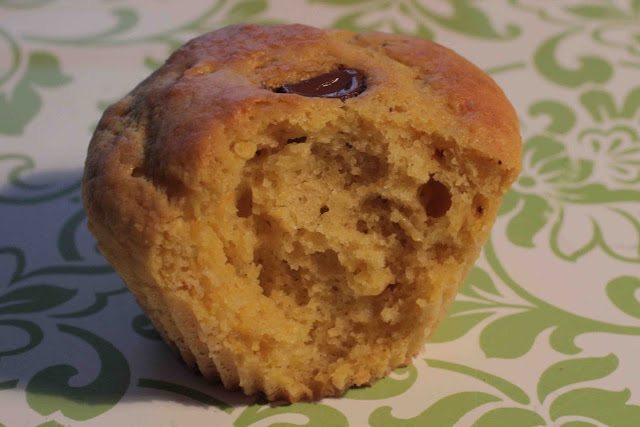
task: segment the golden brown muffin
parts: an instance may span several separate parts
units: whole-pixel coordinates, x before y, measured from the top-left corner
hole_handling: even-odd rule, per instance
[[[164,339],[207,378],[219,377],[227,388],[240,387],[248,394],[263,392],[268,399],[307,400],[343,394],[350,386],[373,383],[396,367],[409,363],[441,321],[487,238],[503,196],[521,169],[521,140],[515,111],[493,80],[460,56],[436,43],[413,37],[379,33],[354,34],[347,31],[326,31],[299,25],[265,27],[240,25],[208,33],[187,43],[126,97],[106,110],[90,144],[83,179],[83,201],[100,250],[121,276]],[[336,98],[304,96],[295,93],[344,72],[356,75]]]

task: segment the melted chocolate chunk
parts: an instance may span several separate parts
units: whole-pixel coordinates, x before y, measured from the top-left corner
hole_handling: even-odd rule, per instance
[[[349,98],[357,96],[366,89],[364,76],[359,71],[350,69],[339,69],[293,84],[284,84],[274,91],[284,93],[296,94],[307,97],[338,98],[343,101]]]

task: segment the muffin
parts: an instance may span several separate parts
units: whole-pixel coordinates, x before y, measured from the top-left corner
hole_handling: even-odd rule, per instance
[[[106,110],[89,145],[82,185],[84,207],[101,252],[118,272],[165,341],[207,378],[219,378],[227,389],[241,387],[246,394],[261,392],[269,399],[310,400],[343,394],[352,385],[371,384],[398,366],[409,364],[441,321],[487,239],[502,198],[521,169],[521,141],[516,113],[493,79],[449,49],[421,38],[381,33],[356,34],[340,30],[322,30],[302,25],[272,26],[238,25],[208,33],[187,43],[123,99]]]

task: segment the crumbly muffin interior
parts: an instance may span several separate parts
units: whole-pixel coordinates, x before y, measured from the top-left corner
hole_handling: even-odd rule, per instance
[[[410,128],[377,127],[347,113],[341,118],[311,132],[287,121],[266,126],[259,140],[236,143],[236,150],[251,154],[238,169],[233,199],[235,210],[230,234],[225,237],[227,260],[243,283],[243,297],[263,308],[244,314],[254,326],[240,341],[238,352],[251,347],[262,368],[295,372],[294,380],[309,387],[302,395],[326,396],[353,384],[364,384],[386,374],[389,367],[408,362],[406,354],[416,354],[431,331],[430,323],[440,314],[429,309],[442,303],[444,287],[461,274],[460,267],[476,256],[477,231],[491,224],[484,217],[496,208],[487,191],[499,193],[500,180],[483,175],[481,162],[456,148],[455,143],[433,134],[422,134]],[[486,186],[493,178],[495,187]]]

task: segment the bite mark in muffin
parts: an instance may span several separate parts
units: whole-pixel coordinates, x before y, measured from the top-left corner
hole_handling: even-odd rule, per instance
[[[116,269],[165,340],[207,378],[217,377],[229,388],[240,387],[248,394],[263,392],[269,399],[308,400],[343,394],[351,385],[369,384],[412,360],[441,321],[487,238],[502,197],[521,170],[521,143],[516,115],[502,92],[488,76],[453,52],[430,41],[399,35],[321,30],[300,25],[267,27],[239,25],[204,34],[175,52],[161,68],[105,113],[90,143],[83,180],[83,202],[101,251]]]

